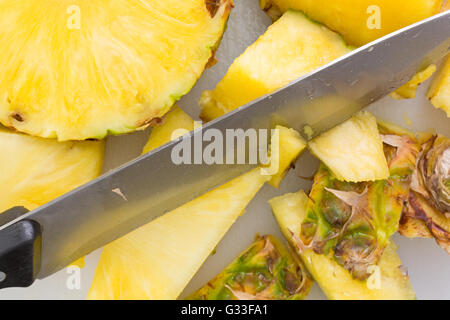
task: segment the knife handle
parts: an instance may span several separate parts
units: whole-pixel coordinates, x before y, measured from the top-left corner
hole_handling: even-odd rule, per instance
[[[31,220],[22,220],[0,231],[0,288],[17,287],[29,287],[34,281],[38,273],[40,267],[42,238],[41,227],[39,223]]]

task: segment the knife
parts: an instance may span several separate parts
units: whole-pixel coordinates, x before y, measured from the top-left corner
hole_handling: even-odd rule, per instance
[[[350,118],[353,114],[393,91],[407,81],[416,72],[437,61],[450,51],[450,11],[435,16],[393,33],[358,49],[296,80],[280,90],[256,100],[217,119],[78,188],[41,207],[29,212],[21,208],[13,208],[0,215],[0,288],[30,286],[36,278],[42,279],[65,267],[72,262],[147,223],[173,209],[249,170],[252,165],[188,164],[175,164],[171,157],[172,151],[182,141],[202,139],[202,133],[208,129],[216,129],[225,135],[226,129],[270,129],[276,124],[282,124],[302,132],[307,125],[315,136]]]

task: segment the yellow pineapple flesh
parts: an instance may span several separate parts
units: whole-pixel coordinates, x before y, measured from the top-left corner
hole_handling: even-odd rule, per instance
[[[374,300],[415,299],[415,294],[408,277],[402,271],[402,263],[396,252],[396,246],[392,241],[385,250],[378,263],[377,268],[373,275],[364,281],[354,279],[349,271],[346,270],[335,261],[333,257],[316,253],[310,249],[298,251],[302,259],[308,270],[329,299],[338,300]],[[306,207],[309,199],[303,191],[287,194],[273,199],[269,201],[276,219],[283,233],[292,246],[296,248],[296,242],[295,238],[300,234],[302,222],[306,214]]]
[[[223,34],[228,16],[233,4],[232,0],[207,1],[203,0],[135,0],[113,1],[54,0],[18,1],[0,0],[0,40],[3,44],[0,56],[2,71],[0,75],[0,122],[4,125],[32,135],[63,140],[101,139],[108,134],[117,134],[129,132],[145,127],[155,118],[163,116],[178,99],[189,91],[199,77],[213,55]]]
[[[434,78],[427,95],[434,107],[442,109],[447,115],[447,117],[450,117],[450,55],[448,55],[445,60],[441,68],[435,78]]]
[[[416,97],[417,90],[419,85],[429,79],[433,74],[436,70],[436,65],[432,64],[423,70],[415,74],[410,81],[409,81],[392,93],[391,92],[391,97],[398,99],[408,99]]]
[[[237,218],[244,212],[245,208],[262,186],[271,179],[271,175],[264,175],[259,167],[215,189],[176,209],[106,246],[103,250],[88,297],[88,299],[106,299],[110,300],[141,299],[176,299]],[[179,110],[173,115],[166,118],[164,126],[168,128],[191,128],[183,111]],[[164,143],[169,140],[174,130],[161,129],[152,133],[151,138]],[[288,135],[280,134],[280,144],[284,144],[284,137],[291,139],[298,136],[283,130]],[[299,154],[281,155],[280,163],[285,163],[284,156],[290,157],[292,162]]]
[[[11,131],[0,127],[0,184],[1,188],[0,197],[0,213],[14,206],[22,206],[30,210],[34,209],[97,177],[101,173],[103,162],[105,145],[103,141],[63,142],[58,142],[54,140],[33,137]]]
[[[269,94],[305,74],[349,52],[351,48],[347,47],[340,36],[321,25],[310,20],[300,12],[288,11],[281,18],[268,28],[266,32],[239,57],[233,63],[225,76],[219,83],[214,90],[204,92],[199,103],[202,109],[201,117],[204,121],[209,121],[266,94]]]
[[[333,173],[340,180],[351,182],[371,181],[385,179],[389,177],[389,171],[386,159],[383,150],[383,144],[378,129],[376,118],[368,112],[360,112],[347,121],[315,138],[308,143],[309,150],[322,161]]]
[[[275,151],[271,160],[272,162],[276,162],[278,164],[278,168],[277,172],[273,175],[271,179],[268,183],[273,187],[278,188],[287,173],[292,165],[295,161],[300,155],[306,147],[306,143],[299,133],[293,129],[288,128],[281,126],[275,126],[278,131],[278,141],[283,143],[278,143],[278,150],[271,149]],[[273,139],[272,144],[273,146]]]
[[[261,7],[275,20],[278,16],[290,9],[299,10],[304,12],[313,19],[322,23],[343,36],[346,41],[350,44],[358,46],[365,44],[385,35],[431,16],[438,13],[443,3],[443,0],[327,0],[326,3],[317,0],[260,0]]]
[[[194,129],[195,121],[178,106],[174,106],[170,112],[164,116],[163,125],[158,125],[153,128],[150,137],[143,150],[143,153],[146,153],[175,139],[182,135],[187,131],[191,131]]]

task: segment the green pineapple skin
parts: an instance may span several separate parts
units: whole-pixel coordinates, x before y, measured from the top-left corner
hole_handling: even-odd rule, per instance
[[[243,299],[266,300],[303,300],[309,292],[313,282],[300,260],[285,247],[280,240],[273,236],[257,236],[255,242],[229,265],[218,275],[197,291],[188,297],[187,300],[239,300],[240,297],[233,294],[238,292],[244,295]]]
[[[337,262],[352,273],[355,278],[363,280],[368,277],[366,270],[368,265],[376,264],[384,249],[388,245],[389,239],[398,229],[404,203],[408,196],[411,177],[414,170],[416,159],[421,146],[414,137],[401,132],[380,126],[380,134],[394,136],[401,138],[402,147],[395,147],[384,143],[384,152],[389,165],[390,175],[388,179],[371,182],[352,183],[339,181],[325,165],[321,164],[314,178],[314,183],[309,196],[310,200],[308,204],[306,217],[302,224],[300,238],[304,245],[311,247],[317,254],[333,255]],[[364,199],[359,206],[369,218],[365,218],[359,214],[354,214],[351,221],[347,223],[353,208],[324,188],[355,193],[361,195],[365,194]],[[367,261],[366,256],[362,255],[365,247],[374,252]],[[366,260],[361,266],[357,260],[362,260]]]

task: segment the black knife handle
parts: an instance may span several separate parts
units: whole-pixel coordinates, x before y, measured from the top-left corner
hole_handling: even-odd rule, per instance
[[[35,280],[40,267],[42,239],[41,228],[38,222],[28,220],[22,220],[0,231],[0,288],[15,287],[29,287]]]

